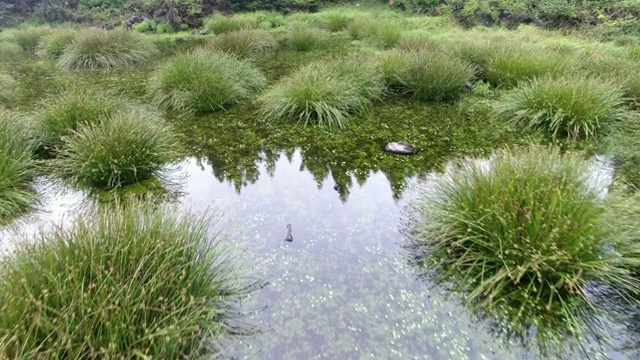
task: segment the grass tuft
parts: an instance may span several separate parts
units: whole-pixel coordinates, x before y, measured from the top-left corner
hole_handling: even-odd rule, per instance
[[[495,50],[492,54],[486,69],[487,80],[497,87],[512,87],[517,85],[521,82],[544,76],[559,76],[567,72],[571,67],[567,58],[551,52],[536,47],[510,46],[503,45]]]
[[[70,136],[64,137],[62,145],[58,153],[58,158],[54,160],[55,170],[60,178],[68,178],[80,184],[110,189],[142,181],[155,176],[161,176],[163,166],[176,159],[177,140],[171,129],[165,124],[161,115],[156,112],[140,108],[122,112],[117,112],[100,122],[81,126]]]
[[[64,92],[61,96],[51,99],[46,99],[40,104],[40,108],[36,114],[36,119],[42,133],[42,144],[46,150],[56,152],[63,145],[63,138],[70,135],[82,125],[96,124],[112,115],[119,110],[127,107],[128,103],[122,99],[107,94],[103,91],[92,88],[79,88]]]
[[[300,22],[291,26],[287,36],[288,44],[296,51],[311,51],[322,47],[327,44],[330,34],[325,30],[312,27],[304,26]]]
[[[589,330],[594,304],[586,289],[603,285],[614,286],[622,292],[637,292],[640,284],[620,262],[621,254],[612,251],[623,234],[610,224],[606,203],[585,183],[590,164],[577,155],[561,154],[559,149],[532,146],[522,151],[500,150],[490,162],[468,161],[453,167],[448,173],[422,189],[420,198],[413,203],[409,233],[412,241],[426,255],[422,264],[429,267],[440,280],[451,283],[455,289],[464,293],[466,302],[481,314],[498,322],[501,333],[523,337],[526,342],[533,335],[543,355],[553,349],[565,347],[571,340],[584,341]]]
[[[20,60],[23,53],[23,50],[21,46],[15,43],[11,42],[0,41],[0,62],[8,62],[16,60]]]
[[[49,59],[58,59],[63,53],[66,47],[71,43],[78,33],[76,29],[66,26],[68,27],[61,27],[53,29],[51,32],[41,38],[37,46],[36,51],[37,56]]]
[[[266,30],[259,29],[253,30],[240,30],[221,34],[212,39],[208,44],[211,49],[222,51],[235,55],[241,58],[245,58],[251,60],[256,60],[274,52],[278,48],[279,44],[272,34]]]
[[[15,100],[16,96],[17,83],[12,76],[8,74],[0,72],[0,105],[5,105]]]
[[[38,44],[41,38],[45,36],[51,32],[51,27],[47,26],[29,26],[14,30],[11,34],[10,38],[13,42],[19,45],[26,51],[33,51]]]
[[[35,191],[32,186],[32,181],[37,174],[37,163],[33,156],[35,151],[36,143],[25,124],[25,120],[14,113],[0,109],[0,223],[28,209],[36,199]]]
[[[272,119],[301,122],[306,125],[312,123],[343,127],[351,114],[365,110],[373,101],[381,96],[384,90],[384,83],[381,75],[373,64],[363,59],[355,58],[350,58],[341,60],[324,62],[314,62],[299,69],[278,83],[261,96],[259,100],[261,113],[267,118]]]
[[[151,40],[140,34],[134,32],[121,30],[108,31],[100,29],[88,29],[79,33],[75,38],[65,49],[58,63],[59,67],[66,70],[106,68],[113,68],[124,67],[139,63],[145,62],[159,54],[158,50]]]
[[[77,359],[84,358],[156,358],[161,359],[210,358],[216,354],[220,339],[234,330],[229,324],[239,317],[238,300],[248,294],[256,286],[246,281],[226,239],[208,234],[210,219],[188,214],[180,215],[168,208],[159,208],[134,204],[118,208],[106,208],[78,219],[70,226],[61,226],[39,234],[35,240],[25,239],[13,254],[3,258],[0,264],[0,338],[3,344],[1,356],[12,359],[61,358]]]
[[[266,79],[262,73],[248,62],[237,58],[229,54],[198,49],[194,51],[176,56],[168,61],[158,69],[149,81],[149,91],[154,97],[154,102],[157,106],[167,109],[172,109],[184,114],[196,112],[210,112],[224,109],[229,106],[249,101],[253,98],[257,91],[263,88],[266,83]]]
[[[381,67],[387,82],[390,87],[398,89],[422,101],[443,101],[455,99],[463,93],[464,84],[474,76],[475,68],[466,62],[442,52],[431,52],[423,50],[410,51],[395,49],[382,53]]]
[[[571,76],[556,78],[548,76],[533,80],[505,94],[494,106],[495,114],[516,126],[523,126],[536,129],[542,129],[556,136],[575,138],[593,138],[605,134],[618,124],[631,118],[634,114],[626,107],[623,89],[611,81],[595,77]]]

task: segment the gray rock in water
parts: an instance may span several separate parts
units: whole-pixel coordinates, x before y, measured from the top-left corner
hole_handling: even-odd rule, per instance
[[[211,29],[210,28],[207,28],[203,29],[201,32],[200,30],[200,35],[207,35],[211,33]]]
[[[416,150],[415,146],[409,144],[404,142],[390,142],[385,146],[385,150],[392,153],[399,154],[406,154],[404,155],[412,154],[416,152]]]
[[[193,29],[191,32],[191,35],[196,35],[198,34],[198,30],[197,29]]]

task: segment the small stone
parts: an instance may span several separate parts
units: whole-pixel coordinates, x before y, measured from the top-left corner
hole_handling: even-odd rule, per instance
[[[193,29],[191,32],[191,35],[196,35],[198,34],[198,30],[197,29]]]
[[[471,82],[466,82],[464,85],[466,91],[470,91],[469,92],[473,90],[474,86]]]
[[[404,142],[390,142],[385,146],[385,150],[392,153],[399,154],[406,154],[404,155],[412,154],[416,152],[416,150],[415,146],[409,144]]]
[[[207,28],[203,29],[201,32],[200,30],[200,35],[207,35],[211,33],[211,29],[210,28]]]

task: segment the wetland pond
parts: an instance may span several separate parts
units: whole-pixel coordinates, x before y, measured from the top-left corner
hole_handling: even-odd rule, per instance
[[[457,300],[448,298],[443,290],[418,275],[402,245],[403,208],[415,194],[414,186],[443,170],[448,160],[458,155],[485,154],[512,138],[513,132],[495,127],[476,116],[468,117],[456,106],[427,106],[396,100],[362,116],[356,124],[341,131],[318,128],[303,130],[296,128],[276,130],[258,121],[248,122],[245,115],[251,110],[225,113],[226,123],[211,118],[181,122],[176,126],[187,144],[188,154],[170,173],[176,184],[171,197],[181,209],[200,213],[213,210],[223,215],[222,231],[229,236],[241,251],[246,267],[265,282],[266,286],[250,295],[245,322],[256,328],[256,333],[231,339],[226,345],[229,357],[236,359],[508,359],[533,358],[516,344],[509,348]],[[1,233],[3,249],[10,248],[14,231],[30,232],[48,224],[68,223],[94,203],[83,191],[61,188],[45,178],[38,185],[41,200],[38,209]],[[385,154],[384,141],[407,140],[417,145],[421,152],[411,157]],[[633,358],[606,350],[593,358]],[[291,224],[294,241],[286,243],[287,224]],[[385,127],[373,131],[379,117],[386,117]]]

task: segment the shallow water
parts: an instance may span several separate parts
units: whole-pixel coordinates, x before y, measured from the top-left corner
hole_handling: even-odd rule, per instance
[[[215,209],[224,214],[225,231],[244,253],[244,259],[251,271],[264,279],[269,284],[252,295],[250,307],[265,308],[250,315],[248,321],[260,330],[256,334],[235,339],[229,343],[228,354],[238,359],[506,359],[529,358],[517,345],[508,350],[456,301],[445,299],[443,292],[424,279],[418,279],[401,245],[402,208],[414,194],[415,183],[428,180],[408,179],[408,188],[396,200],[388,177],[380,172],[371,172],[359,184],[355,178],[349,196],[342,200],[329,173],[320,187],[314,175],[304,169],[301,153],[296,150],[291,157],[277,156],[275,162],[264,160],[257,163],[257,177],[238,191],[235,182],[222,180],[212,166],[195,158],[186,158],[175,175],[180,178],[179,207],[200,213]],[[67,223],[89,206],[83,193],[69,189],[63,192],[55,191],[43,180],[39,187],[44,196],[39,211],[19,222],[12,230],[31,232],[42,224]],[[292,225],[294,242],[285,242],[287,223]],[[12,236],[5,229],[3,249],[10,247]],[[628,357],[610,353],[609,358],[623,359]],[[608,179],[604,171],[599,179]]]

